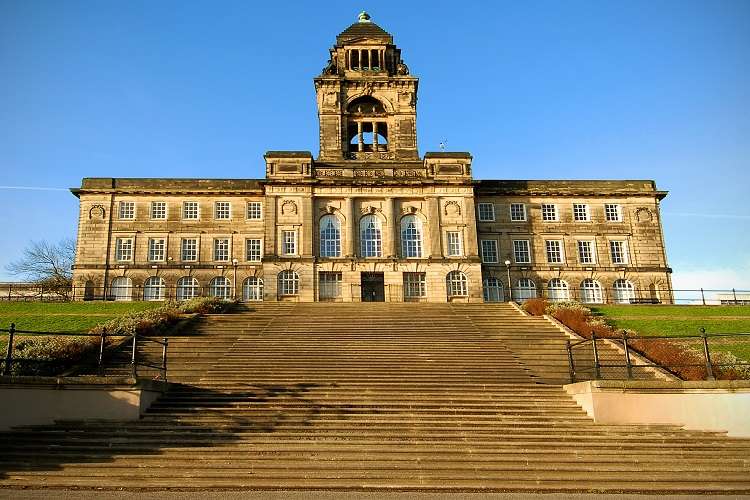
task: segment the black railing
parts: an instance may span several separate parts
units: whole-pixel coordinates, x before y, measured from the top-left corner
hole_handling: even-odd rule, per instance
[[[543,288],[513,287],[512,292],[512,299],[519,302],[534,298],[542,298],[550,302],[556,302],[575,301],[594,306],[598,304],[625,304],[720,305],[750,305],[750,290],[744,289],[706,289],[702,288],[694,289],[641,289],[635,288],[629,289],[606,287],[602,287],[598,289],[585,289],[571,286],[567,288],[559,288],[555,289]],[[507,301],[508,294],[504,297]]]
[[[130,369],[132,378],[138,378],[138,367],[145,367],[159,370],[161,379],[167,381],[167,358],[168,338],[164,337],[162,340],[136,335],[108,335],[105,327],[100,333],[32,331],[16,329],[16,324],[12,323],[9,329],[0,329],[0,334],[8,333],[5,357],[2,361],[3,366],[0,374],[7,376],[12,374],[13,364],[59,364],[68,361],[63,359],[32,359],[14,356],[15,339],[17,335],[28,336],[71,337],[99,337],[96,358],[97,373],[102,376],[104,372],[105,354],[108,338],[117,338],[123,340],[123,345],[129,343],[131,347],[130,360]],[[161,364],[148,363],[138,359],[138,346],[145,342],[151,342],[162,346]],[[84,362],[82,359],[75,362]]]
[[[142,284],[125,285],[54,287],[29,283],[0,283],[0,301],[98,301],[185,300],[197,297],[214,297],[254,301],[264,297],[263,285],[244,286],[243,282],[233,283],[230,279],[227,285],[215,285],[207,284],[183,286],[168,284],[161,286],[149,286]],[[575,301],[594,306],[598,304],[687,304],[710,305],[750,305],[750,289],[670,289],[666,288],[652,289],[602,287],[597,289],[584,289],[570,282],[568,288],[528,287],[511,287],[500,286],[484,289],[485,301],[502,301],[513,300],[519,302],[534,298],[542,298],[552,302]],[[386,301],[399,302],[404,300],[402,286],[398,284],[386,284]],[[352,284],[350,293],[354,302],[360,298],[359,284]]]
[[[717,349],[729,339],[740,339],[743,345],[750,346],[750,333],[723,333],[707,334],[705,328],[700,328],[700,335],[669,336],[651,336],[645,337],[629,335],[624,330],[620,336],[599,337],[592,330],[591,338],[574,341],[566,340],[566,348],[571,383],[586,380],[650,378],[648,373],[657,370],[666,371],[674,375],[684,374],[686,368],[696,369],[693,374],[702,374],[702,378],[709,380],[721,378],[726,368],[734,369],[728,378],[750,378],[750,363],[735,357],[731,362],[721,362],[717,356],[712,356],[711,344],[713,344],[713,353],[726,352],[731,349]],[[666,342],[666,346],[662,345],[661,351],[677,348],[670,355],[677,360],[664,361],[660,364],[651,359],[649,351],[657,341]],[[701,359],[692,363],[689,358]],[[634,362],[634,352],[638,359]],[[609,347],[602,351],[602,346]],[[739,367],[743,372],[737,371]]]

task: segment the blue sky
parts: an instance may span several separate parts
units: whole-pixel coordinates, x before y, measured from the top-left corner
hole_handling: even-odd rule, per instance
[[[664,229],[676,287],[750,287],[750,49],[750,4],[749,0],[456,2],[377,2],[372,5],[343,2],[149,1],[0,0],[0,187],[0,267],[17,258],[28,240],[76,236],[77,200],[63,188],[77,186],[84,176],[262,178],[264,151],[278,149],[317,150],[317,120],[312,79],[323,69],[334,38],[366,8],[375,22],[393,34],[412,73],[419,76],[418,131],[420,152],[435,150],[446,139],[449,149],[472,152],[475,178],[608,178],[653,179],[670,193],[662,205]],[[0,279],[11,278],[0,268]]]

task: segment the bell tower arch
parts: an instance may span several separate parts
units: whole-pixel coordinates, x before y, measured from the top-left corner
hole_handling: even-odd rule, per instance
[[[416,133],[416,110],[418,78],[410,75],[408,68],[401,58],[401,50],[394,45],[392,36],[373,22],[367,12],[361,12],[357,21],[337,36],[336,43],[330,50],[330,58],[321,75],[315,78],[319,124],[320,153],[318,159],[322,161],[389,161],[418,160]]]

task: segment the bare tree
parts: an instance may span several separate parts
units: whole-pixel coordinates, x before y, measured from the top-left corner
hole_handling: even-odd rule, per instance
[[[75,258],[76,241],[67,237],[55,245],[44,240],[38,241],[31,241],[24,250],[21,258],[8,264],[5,269],[11,274],[22,277],[27,280],[38,284],[44,289],[67,296],[72,283],[72,268]]]

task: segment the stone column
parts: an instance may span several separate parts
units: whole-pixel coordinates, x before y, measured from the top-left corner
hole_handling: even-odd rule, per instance
[[[463,199],[464,203],[463,209],[465,214],[464,220],[466,225],[464,247],[465,256],[470,257],[478,256],[478,242],[475,206],[473,197],[467,197]],[[498,257],[501,262],[504,260],[500,254],[501,249],[497,248],[499,253]]]
[[[378,127],[377,128],[378,123],[375,121],[372,122],[373,134],[373,151],[376,152],[378,151],[378,137],[377,133]]]
[[[354,257],[356,254],[356,222],[355,205],[351,197],[345,198],[344,214],[346,218],[346,241],[344,255],[347,257]]]
[[[437,258],[442,257],[441,238],[441,232],[440,215],[438,199],[437,197],[430,197],[428,200],[428,225],[430,234],[429,235],[429,252],[424,252],[432,257]]]
[[[391,228],[390,234],[384,234],[384,256],[388,258],[396,257],[395,250],[396,246],[394,238],[398,235],[397,225],[394,209],[394,199],[390,197],[385,199],[384,210],[384,215],[386,219],[387,227]]]
[[[363,123],[361,122],[357,122],[358,132],[358,151],[362,152],[364,149],[364,142],[363,127]]]
[[[314,229],[316,225],[315,216],[313,209],[314,203],[314,198],[311,193],[306,195],[302,200],[302,211],[300,219],[302,225],[301,229],[302,243],[300,256],[311,257],[313,256],[314,235]]]
[[[265,209],[263,213],[265,217],[265,227],[264,256],[274,256],[277,254],[276,247],[276,229],[277,201],[277,197],[273,195],[267,195],[265,198]]]

